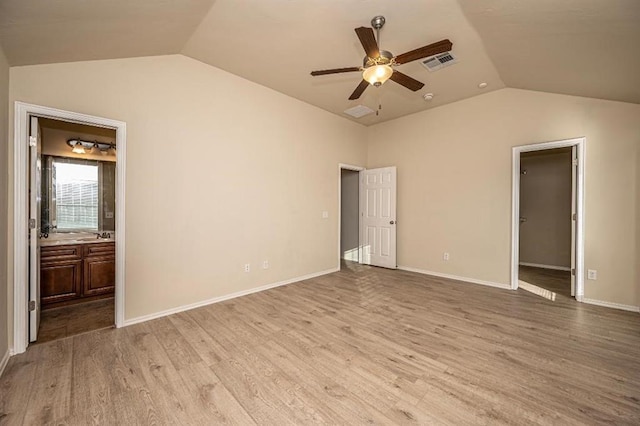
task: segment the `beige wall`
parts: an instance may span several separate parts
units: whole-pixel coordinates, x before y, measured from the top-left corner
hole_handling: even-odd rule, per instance
[[[636,162],[635,177],[634,181],[636,182],[636,202],[635,206],[636,216],[636,255],[640,255],[640,149],[638,149],[636,153]],[[640,299],[640,262],[637,256],[635,260],[636,271],[637,299]]]
[[[363,164],[366,159],[366,129],[347,120],[200,62],[179,55],[169,56],[17,67],[11,69],[11,99],[125,121],[127,125],[126,246],[126,318],[129,319],[183,305],[337,267],[336,250],[338,243],[337,207],[338,203],[338,163]],[[270,260],[270,269],[260,269],[263,260]],[[244,263],[251,263],[251,273],[242,272]],[[329,219],[321,219],[323,210],[330,211]]]
[[[359,174],[357,171],[342,169],[341,172],[341,257],[350,260],[357,260],[357,250],[359,243]]]
[[[520,224],[520,247],[519,258],[520,262],[550,266],[564,267],[569,268],[571,264],[571,224],[572,170],[571,151],[548,150],[521,154],[521,170],[527,170],[526,174],[520,176],[520,216],[526,218],[526,222]]]
[[[7,215],[9,206],[8,199],[8,139],[9,132],[7,128],[8,124],[9,90],[9,67],[3,52],[0,47],[0,360],[5,354],[9,346],[8,337],[8,307],[7,246]]]
[[[640,302],[638,262],[638,179],[640,140],[640,105],[622,103],[513,89],[504,89],[374,126],[369,128],[368,167],[398,166],[398,265],[500,283],[508,284],[510,271],[511,147],[519,145],[586,136],[585,267],[598,270],[598,281],[585,281],[585,298],[638,306]],[[444,250],[452,254],[449,262],[442,261]]]

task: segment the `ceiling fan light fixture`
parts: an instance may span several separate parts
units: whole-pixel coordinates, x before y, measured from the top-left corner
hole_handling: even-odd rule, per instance
[[[380,64],[378,65],[374,65],[367,68],[363,71],[363,79],[370,83],[372,85],[377,87],[383,84],[390,78],[393,73],[393,69],[388,65]]]

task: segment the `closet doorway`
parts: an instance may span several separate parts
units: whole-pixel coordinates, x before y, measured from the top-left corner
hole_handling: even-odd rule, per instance
[[[512,249],[512,289],[521,287],[554,301],[558,297],[574,297],[580,301],[584,294],[584,241],[583,237],[584,161],[585,138],[579,138],[513,148]]]

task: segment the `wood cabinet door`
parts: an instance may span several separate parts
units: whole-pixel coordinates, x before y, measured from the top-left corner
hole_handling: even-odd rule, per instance
[[[41,263],[40,274],[41,302],[44,305],[76,298],[81,295],[83,274],[82,260],[60,260],[58,261],[46,262]]]
[[[113,292],[115,288],[115,256],[99,256],[89,257],[84,259],[84,269],[83,294],[85,297],[90,296]]]

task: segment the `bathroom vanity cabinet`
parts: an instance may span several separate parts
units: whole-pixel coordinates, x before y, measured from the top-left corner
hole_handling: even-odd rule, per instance
[[[104,243],[90,243],[86,244],[41,246],[41,263],[40,274],[41,304],[43,308],[66,304],[77,303],[91,299],[113,295],[115,287],[115,242],[108,242]]]

